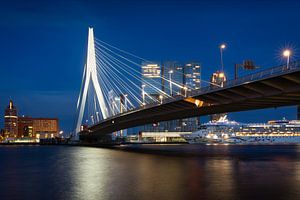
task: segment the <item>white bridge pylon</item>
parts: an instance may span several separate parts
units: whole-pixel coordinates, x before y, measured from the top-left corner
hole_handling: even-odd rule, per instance
[[[77,110],[79,110],[79,113],[76,126],[76,133],[80,133],[80,128],[82,124],[82,121],[86,104],[88,93],[88,89],[90,84],[92,84],[93,88],[94,88],[98,103],[99,103],[101,112],[103,119],[105,119],[108,117],[107,108],[104,99],[103,93],[101,89],[97,74],[98,74],[97,70],[96,61],[95,47],[94,38],[93,28],[89,28],[88,35],[87,61],[86,65],[85,65],[83,77],[83,87],[82,85],[83,90],[81,90],[79,96],[77,104]]]

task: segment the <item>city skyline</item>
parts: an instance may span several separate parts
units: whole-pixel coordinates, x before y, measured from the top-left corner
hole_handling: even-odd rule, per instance
[[[131,3],[141,9],[137,14],[142,15],[141,10],[149,12],[153,10],[151,22],[144,17],[140,20],[146,20],[146,25],[139,27],[147,41],[134,31],[138,30],[133,24],[139,24],[139,20],[131,21],[125,21],[129,28],[118,34],[122,27],[115,26],[122,15],[105,12],[103,15],[98,14],[89,4],[78,1],[72,8],[74,13],[62,15],[62,10],[66,9],[64,5],[60,5],[58,19],[52,18],[54,9],[45,2],[46,13],[34,9],[34,5],[30,3],[26,6],[15,7],[6,2],[4,9],[13,11],[14,17],[6,11],[1,12],[5,20],[1,20],[1,41],[4,47],[1,51],[2,69],[4,74],[0,81],[1,87],[0,105],[3,111],[10,96],[21,109],[20,115],[41,116],[54,116],[60,118],[63,130],[70,131],[75,115],[76,100],[79,92],[81,76],[84,64],[87,39],[87,27],[92,23],[97,37],[143,57],[155,60],[178,60],[182,61],[199,60],[201,64],[204,78],[209,81],[209,75],[220,68],[218,46],[224,41],[228,47],[224,53],[224,68],[230,80],[233,76],[233,67],[236,62],[241,62],[245,59],[251,58],[260,66],[264,68],[285,63],[284,59],[279,59],[282,49],[288,44],[296,46],[300,44],[295,31],[290,33],[281,29],[287,29],[294,19],[292,10],[296,8],[292,8],[288,4],[276,3],[269,5],[262,3],[254,6],[250,2],[242,3],[235,2],[237,7],[229,8],[226,4],[220,3],[216,6],[205,1],[198,3],[191,1],[185,4],[178,2],[172,4],[168,1],[157,3],[141,5],[137,2]],[[246,14],[237,12],[246,18],[231,20],[234,16],[229,13],[250,6],[249,16],[258,21],[259,16],[264,16],[259,28],[270,30],[283,26],[275,33],[266,38],[264,34],[260,34],[257,27],[252,34],[246,34],[251,27],[247,22]],[[281,108],[276,111],[256,111],[246,112],[255,115],[259,114],[257,121],[267,120],[271,117],[278,118],[285,116],[289,118],[295,118],[296,114],[295,108]],[[164,31],[159,31],[159,34],[150,34],[146,32],[149,25],[156,26],[152,19],[161,18],[162,22],[156,22],[158,27],[165,26],[166,30],[180,26],[172,34],[168,34]],[[217,7],[221,13],[217,13],[208,22],[202,22],[207,16],[203,13],[194,13],[192,7],[199,9],[212,9]],[[273,24],[267,14],[262,12],[268,6],[272,6],[272,11],[268,10],[266,12],[284,11],[279,15],[270,15],[277,20],[277,24]],[[193,26],[195,32],[191,31],[191,36],[183,30],[194,23],[199,24],[207,28],[207,32],[197,32],[201,28]],[[181,13],[168,11],[174,14],[169,17],[160,13],[164,8],[177,8],[183,5]],[[254,116],[247,117],[242,113],[231,114],[237,121],[252,121]],[[76,9],[82,14],[90,11],[94,14],[91,20],[87,19],[82,20],[79,15],[75,14]],[[221,26],[218,21],[219,28],[212,25],[220,15],[224,16],[225,24]],[[242,25],[238,32],[243,34],[238,40],[233,38],[237,34],[233,28],[238,24]],[[186,16],[191,24],[179,20],[176,24],[172,21]],[[107,8],[113,8],[111,4],[105,3],[97,3],[95,7],[100,8],[100,4]],[[161,49],[157,49],[152,40],[157,40]],[[122,12],[128,12],[134,8],[128,6]],[[41,19],[49,19],[49,23],[42,24]],[[259,42],[252,44],[256,37],[260,38]],[[132,19],[133,15],[128,14],[125,19]],[[67,18],[62,25],[60,21],[62,17]],[[4,40],[8,38],[14,41],[9,43]],[[289,12],[285,11],[281,6],[289,8]],[[200,36],[205,39],[209,38],[204,44]],[[210,33],[215,33],[215,37],[209,37]],[[105,24],[100,23],[104,18]],[[120,6],[114,9],[121,10]],[[254,11],[258,15],[254,17]],[[297,59],[293,55],[291,59]],[[46,39],[50,41],[43,43]],[[24,17],[24,21],[19,20]],[[285,24],[286,19],[289,23]],[[30,22],[25,24],[26,20]],[[293,52],[297,52],[295,48]]]

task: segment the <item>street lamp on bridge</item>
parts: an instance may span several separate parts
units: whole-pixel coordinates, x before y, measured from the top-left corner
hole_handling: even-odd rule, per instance
[[[142,87],[142,105],[145,106],[145,86],[147,86],[143,84]]]
[[[170,83],[169,81],[170,92],[170,96],[172,96],[172,76],[173,70],[170,70],[169,73],[169,79]]]
[[[163,101],[163,96],[161,95],[159,95],[160,103],[161,105]]]
[[[184,92],[184,96],[187,97],[187,91],[188,89],[185,85],[183,88]]]
[[[291,50],[287,49],[286,48],[283,52],[283,56],[287,58],[287,69],[289,69],[289,65],[291,53]]]
[[[222,73],[224,68],[223,61],[223,51],[226,47],[226,45],[225,44],[221,44],[219,48],[220,48],[220,55],[221,69]]]

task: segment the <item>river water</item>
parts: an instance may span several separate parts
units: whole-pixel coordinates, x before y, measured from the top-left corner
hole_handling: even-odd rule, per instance
[[[147,199],[151,200],[168,199],[229,199],[300,199],[300,146],[271,146],[228,146],[220,145],[216,146],[186,145],[142,145],[140,146],[123,146],[121,150],[87,147],[61,146],[0,146],[0,199],[124,199]]]

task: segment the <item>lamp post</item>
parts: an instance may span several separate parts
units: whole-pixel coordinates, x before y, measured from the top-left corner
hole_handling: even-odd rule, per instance
[[[288,49],[287,49],[283,51],[283,56],[287,58],[287,66],[286,64],[287,67],[285,68],[289,69],[289,65],[291,53],[292,52]]]
[[[99,112],[97,110],[96,115],[97,122],[99,122]]]
[[[188,89],[185,85],[183,88],[184,92],[184,96],[187,97],[187,91]]]
[[[163,96],[161,95],[159,95],[160,103],[161,105],[163,101]]]
[[[172,76],[173,70],[170,70],[169,73],[169,82],[170,92],[170,96],[172,96]]]
[[[221,69],[222,73],[223,71],[224,66],[223,63],[223,51],[226,47],[226,45],[225,44],[221,44],[219,48],[220,48],[220,55]]]

